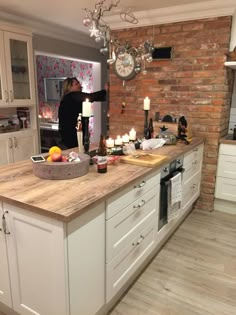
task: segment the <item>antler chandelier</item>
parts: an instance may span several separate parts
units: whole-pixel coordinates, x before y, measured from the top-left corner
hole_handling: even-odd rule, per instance
[[[100,53],[104,55],[109,52],[109,57],[106,61],[110,64],[112,64],[118,59],[123,60],[126,54],[130,55],[134,58],[135,64],[135,73],[140,73],[141,71],[146,74],[146,62],[152,62],[152,53],[154,49],[153,43],[147,40],[142,44],[139,45],[139,47],[134,47],[127,42],[125,44],[121,44],[118,40],[111,37],[111,31],[110,27],[103,19],[106,13],[111,11],[113,8],[118,6],[120,0],[117,0],[115,3],[111,2],[107,7],[104,3],[108,0],[99,0],[95,5],[94,10],[85,9],[86,15],[83,21],[83,25],[87,27],[90,33],[90,37],[94,37],[96,43],[103,42],[102,46],[100,49]],[[138,21],[130,10],[120,13],[120,18],[124,21],[133,24],[137,24]]]

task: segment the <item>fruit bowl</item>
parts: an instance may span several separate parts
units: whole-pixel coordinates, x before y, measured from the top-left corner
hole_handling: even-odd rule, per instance
[[[64,162],[50,162],[46,161],[42,163],[36,163],[32,162],[33,170],[34,175],[40,178],[44,179],[59,180],[76,178],[87,174],[89,170],[90,158],[87,154],[80,153],[79,156],[80,161]],[[49,154],[43,154],[46,160]]]

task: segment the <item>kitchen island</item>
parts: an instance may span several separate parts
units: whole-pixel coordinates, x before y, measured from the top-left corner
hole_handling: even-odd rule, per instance
[[[191,209],[193,203],[200,194],[200,182],[203,140],[195,137],[189,145],[181,143],[164,147],[151,151],[152,154],[164,155],[168,157],[163,163],[153,168],[121,163],[109,166],[107,174],[97,174],[95,166],[90,166],[88,175],[68,180],[43,180],[33,175],[31,161],[23,161],[0,168],[0,191],[1,209],[0,254],[1,258],[0,271],[0,309],[4,310],[5,305],[11,309],[23,315],[37,314],[44,315],[85,315],[104,314],[124,291]],[[186,192],[186,201],[178,215],[164,229],[158,231],[160,171],[165,165],[183,155],[188,175],[183,186],[190,190]],[[198,157],[194,160],[196,151],[200,152]]]

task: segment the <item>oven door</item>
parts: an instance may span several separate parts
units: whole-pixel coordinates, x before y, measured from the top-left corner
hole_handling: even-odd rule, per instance
[[[160,201],[159,218],[158,231],[162,229],[162,227],[176,217],[179,213],[181,202],[181,200],[173,204],[172,203],[172,188],[171,179],[176,178],[174,177],[181,173],[180,182],[180,188],[182,192],[182,174],[185,170],[181,167],[176,170],[165,177],[161,179],[160,188]]]

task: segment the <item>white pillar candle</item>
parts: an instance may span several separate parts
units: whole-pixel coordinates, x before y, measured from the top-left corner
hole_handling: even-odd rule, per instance
[[[122,138],[118,135],[116,139],[115,140],[115,145],[122,145]]]
[[[126,134],[122,136],[122,142],[124,143],[128,143],[129,141],[129,136],[130,135]]]
[[[106,147],[109,148],[113,148],[114,146],[114,140],[111,138],[110,138],[106,140]]]
[[[150,100],[147,96],[144,100],[144,110],[150,110]]]
[[[88,99],[85,99],[87,100],[83,102],[82,105],[82,116],[85,117],[90,117],[92,114],[92,110],[91,101],[90,103]]]
[[[135,139],[136,141],[136,132],[134,128],[132,128],[129,132],[129,136],[130,140],[134,141]]]

